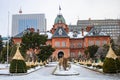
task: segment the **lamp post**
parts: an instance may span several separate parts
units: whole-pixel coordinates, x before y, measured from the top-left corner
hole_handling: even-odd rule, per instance
[[[7,44],[7,67],[8,65],[8,60],[9,48],[9,39],[8,37]]]
[[[8,63],[9,51],[9,10],[8,12],[8,32],[7,30],[8,35],[6,36],[8,36],[7,41],[7,66],[8,68]]]

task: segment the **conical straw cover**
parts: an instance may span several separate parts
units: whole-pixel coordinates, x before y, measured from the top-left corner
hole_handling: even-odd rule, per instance
[[[116,59],[117,57],[117,56],[114,52],[110,44],[109,50],[106,56],[107,58],[111,58]]]
[[[18,45],[17,48],[16,52],[13,58],[13,59],[20,60],[24,60],[24,59],[19,50],[20,45]]]

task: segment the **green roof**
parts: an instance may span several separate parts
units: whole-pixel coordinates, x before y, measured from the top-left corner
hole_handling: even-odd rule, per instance
[[[60,14],[58,16],[57,14],[56,20],[55,18],[54,24],[61,23],[65,23],[65,21],[64,17]]]

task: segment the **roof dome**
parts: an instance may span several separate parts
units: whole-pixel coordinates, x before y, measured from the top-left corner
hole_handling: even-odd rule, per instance
[[[54,24],[59,23],[65,23],[65,21],[64,17],[60,14],[58,16],[57,14],[56,20],[55,18]]]

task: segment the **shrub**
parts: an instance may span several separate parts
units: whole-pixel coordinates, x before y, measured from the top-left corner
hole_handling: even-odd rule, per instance
[[[45,60],[43,63],[43,65],[46,65],[47,64]]]
[[[103,72],[106,73],[116,73],[116,67],[115,60],[111,58],[105,58],[103,66]]]
[[[117,72],[120,72],[120,59],[116,58],[116,62]]]
[[[99,65],[96,65],[96,68],[100,69],[104,66]]]
[[[74,63],[77,63],[76,59],[75,61],[74,59]]]
[[[31,65],[31,68],[35,68],[37,66],[35,65]]]
[[[10,73],[26,73],[27,71],[27,67],[25,62],[23,61],[25,60],[19,60],[13,59],[10,64],[10,70],[9,68]]]
[[[85,64],[89,67],[93,65],[91,64]]]
[[[83,65],[83,63],[78,63],[81,65]]]
[[[40,62],[40,66],[43,66],[42,59]]]
[[[93,65],[91,66],[96,67],[98,65]]]
[[[31,67],[32,66],[27,66],[27,70],[29,70]]]

